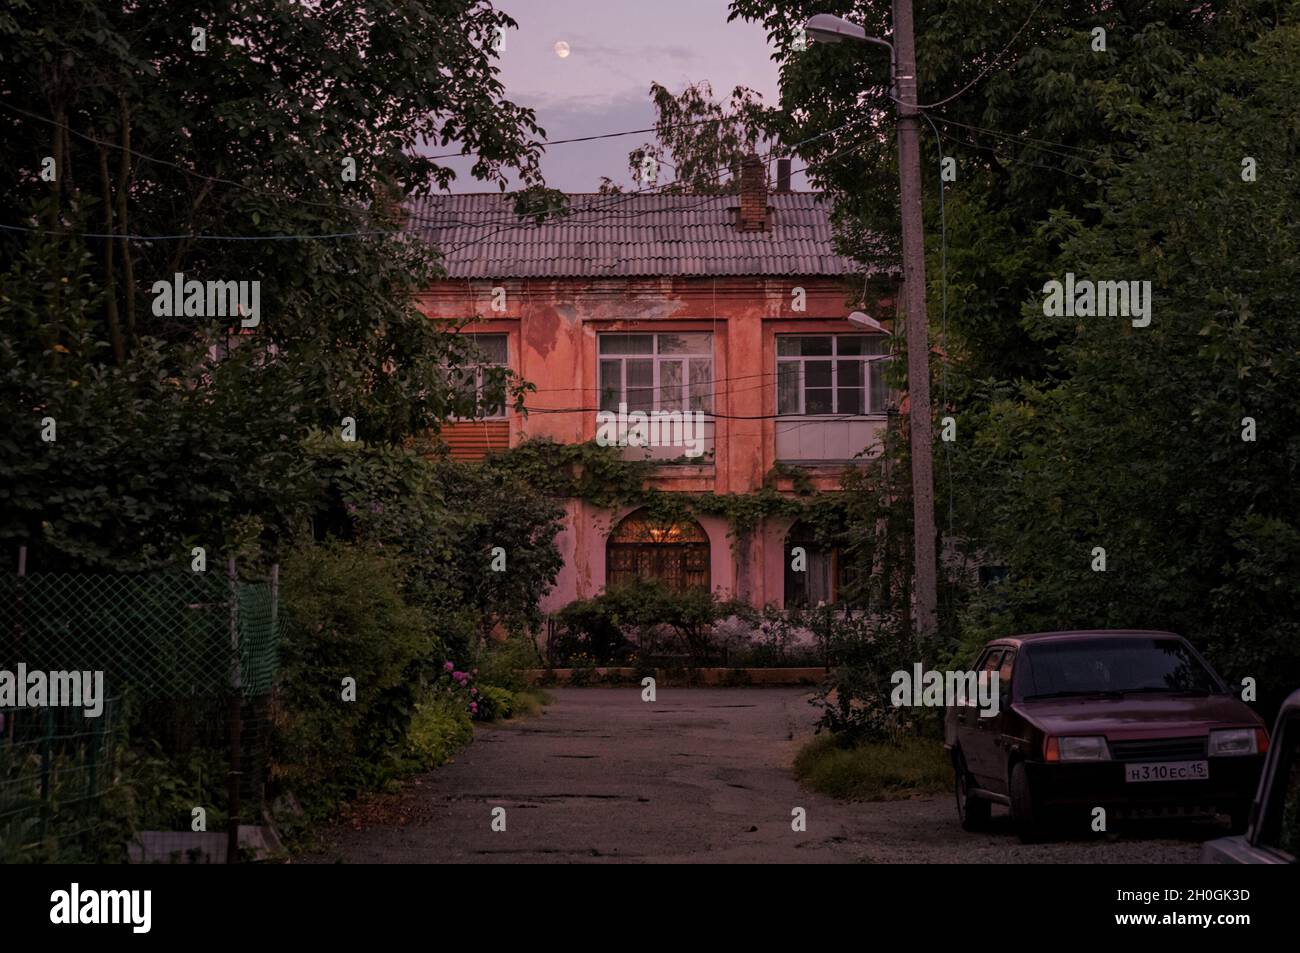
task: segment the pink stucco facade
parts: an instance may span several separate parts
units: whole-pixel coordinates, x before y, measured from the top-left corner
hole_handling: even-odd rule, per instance
[[[792,438],[778,438],[776,365],[779,334],[853,334],[856,329],[846,321],[852,290],[843,278],[718,277],[678,278],[448,280],[428,289],[420,305],[429,316],[463,321],[474,314],[484,317],[465,328],[465,333],[505,334],[509,367],[537,388],[527,399],[530,414],[507,413],[509,444],[544,435],[560,442],[590,441],[596,437],[599,384],[598,334],[618,332],[710,332],[713,366],[713,456],[707,463],[659,466],[653,481],[661,489],[689,492],[744,493],[758,490],[774,464],[794,452],[820,489],[837,489],[845,459],[819,460],[807,440],[827,428],[848,426],[844,421],[800,420],[799,449],[790,451]],[[789,525],[773,520],[743,540],[732,539],[726,521],[707,517],[698,520],[708,538],[710,586],[721,595],[743,598],[755,606],[784,604],[784,547]],[[607,579],[606,546],[612,526],[637,507],[611,512],[571,499],[559,543],[565,566],[542,608],[549,610],[602,591]],[[884,426],[883,416],[854,421],[854,448]],[[894,303],[883,290],[867,308],[880,319],[893,315]],[[483,423],[456,424],[462,433]]]

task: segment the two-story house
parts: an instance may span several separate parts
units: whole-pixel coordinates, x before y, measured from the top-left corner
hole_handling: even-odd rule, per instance
[[[691,457],[675,439],[672,446],[628,447],[624,452],[674,460],[657,467],[654,483],[664,491],[739,493],[756,491],[776,462],[804,467],[819,489],[838,489],[841,473],[878,447],[891,395],[883,376],[889,336],[848,322],[854,292],[869,288],[868,311],[881,320],[893,316],[893,280],[886,275],[864,277],[863,266],[834,253],[828,204],[818,194],[789,191],[788,159],[778,164],[777,187],[769,192],[765,165],[754,157],[743,163],[739,195],[571,194],[571,214],[539,225],[516,218],[510,196],[483,194],[437,196],[410,208],[410,227],[444,253],[446,277],[425,293],[420,307],[431,316],[460,321],[477,314],[487,319],[466,327],[486,354],[536,386],[525,415],[503,408],[483,419],[450,423],[441,434],[457,458],[472,458],[540,434],[562,442],[596,440],[602,422],[622,411],[666,415],[686,411],[703,423]],[[658,526],[632,505],[614,513],[571,499],[559,543],[566,564],[544,608],[553,609],[634,576],[657,577],[672,586],[702,586],[762,606],[836,600],[837,557],[808,539],[809,571],[792,575],[786,561],[792,542],[806,539],[802,527],[776,520],[737,540],[720,517]]]

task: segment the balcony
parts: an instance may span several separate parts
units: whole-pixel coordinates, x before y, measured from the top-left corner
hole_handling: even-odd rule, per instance
[[[851,462],[862,457],[871,457],[880,454],[886,426],[886,417],[858,417],[841,419],[812,416],[791,416],[779,417],[775,422],[775,442],[776,460],[783,462]]]

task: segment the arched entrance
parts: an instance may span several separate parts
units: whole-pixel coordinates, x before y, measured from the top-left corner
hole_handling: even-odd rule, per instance
[[[608,588],[638,580],[655,580],[674,590],[680,591],[691,588],[710,589],[710,547],[707,535],[698,523],[690,519],[666,522],[653,519],[642,509],[626,516],[612,531],[607,541],[606,584]]]

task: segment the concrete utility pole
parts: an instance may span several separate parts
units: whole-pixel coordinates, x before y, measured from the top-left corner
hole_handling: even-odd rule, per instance
[[[908,385],[914,516],[914,582],[913,587],[914,631],[918,639],[937,629],[937,600],[928,327],[926,300],[919,135],[920,127],[911,0],[893,0],[894,42],[866,35],[864,28],[833,14],[816,14],[805,23],[806,34],[818,42],[837,43],[846,41],[867,42],[890,49],[892,81],[891,95],[895,97],[898,114],[900,193],[908,351]]]
[[[895,93],[897,97],[901,213],[908,356],[908,385],[914,521],[914,604],[916,636],[933,634],[937,627],[937,599],[928,326],[925,273],[920,152],[920,127],[912,7],[912,0],[893,0],[894,47],[896,60]]]

